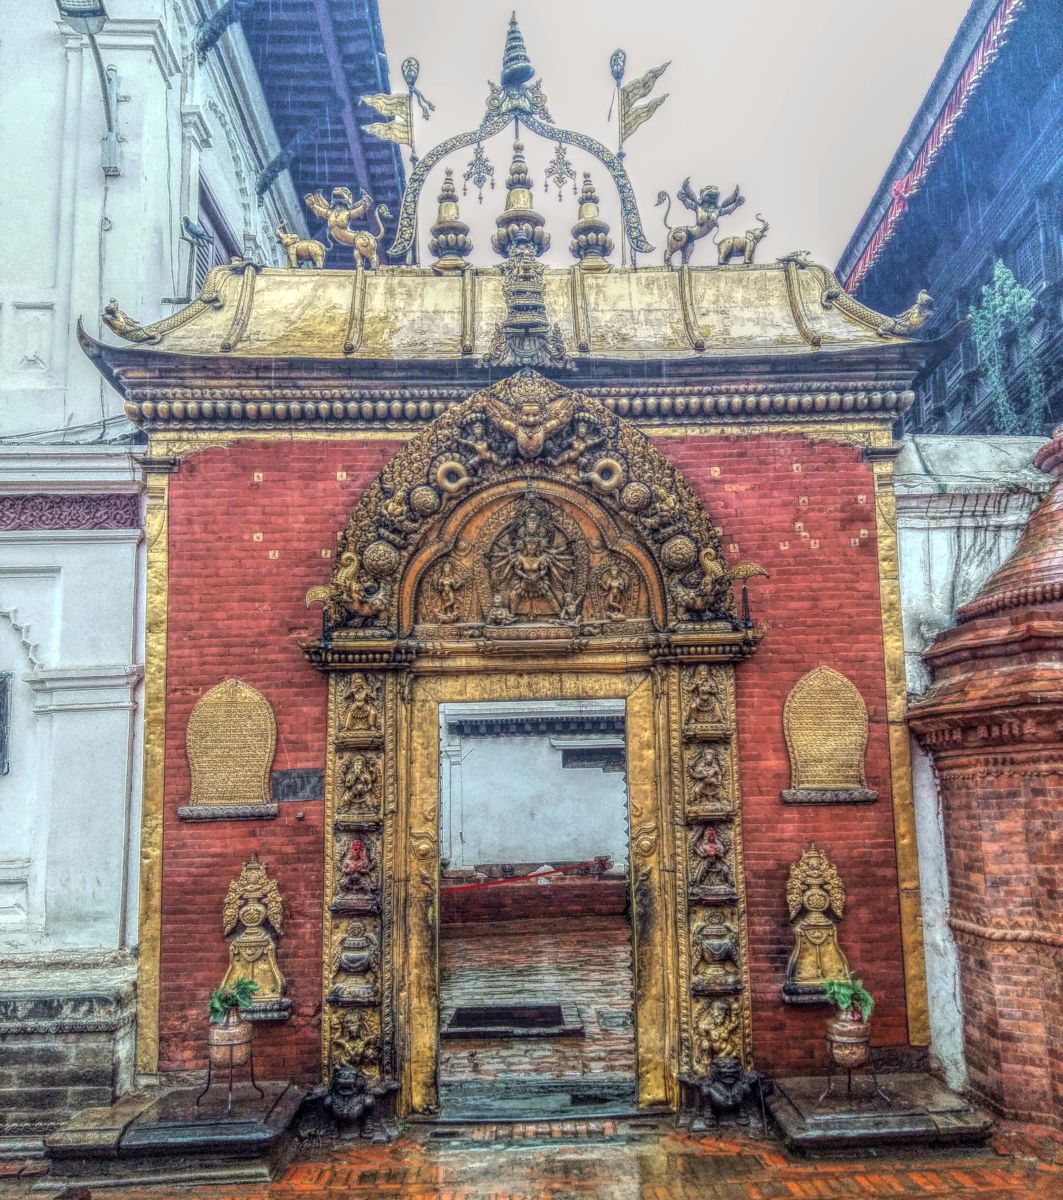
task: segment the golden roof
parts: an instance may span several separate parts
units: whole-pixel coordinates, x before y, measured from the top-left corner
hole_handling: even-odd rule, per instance
[[[105,319],[112,330],[154,357],[223,355],[235,359],[391,360],[397,363],[473,359],[487,352],[496,329],[507,315],[502,276],[497,267],[443,276],[426,269],[393,267],[375,271],[255,268],[239,260],[212,271],[198,300],[162,321],[143,326],[112,304]],[[833,273],[818,265],[793,261],[775,264],[672,269],[658,265],[587,273],[579,268],[546,270],[542,281],[548,319],[557,325],[568,351],[578,359],[635,360],[777,354],[803,356],[906,342],[904,325],[864,307],[845,294]]]

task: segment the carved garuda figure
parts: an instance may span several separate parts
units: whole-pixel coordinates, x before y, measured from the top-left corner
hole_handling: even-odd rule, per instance
[[[645,544],[656,562],[667,599],[666,624],[734,620],[733,580],[758,568],[727,569],[722,557],[720,536],[687,482],[635,427],[619,419],[597,400],[569,390],[526,368],[442,414],[396,456],[363,494],[342,535],[331,585],[310,590],[306,602],[324,601],[326,636],[339,629],[371,628],[398,631],[398,585],[410,556],[427,544],[454,506],[484,486],[505,482],[533,483],[536,478],[586,489],[628,534]],[[507,623],[507,595],[515,586],[520,597],[555,595],[557,616],[566,603],[564,550],[556,536],[546,544],[547,555],[526,580],[517,569],[512,545],[491,564],[500,577],[500,602],[483,606],[497,609],[496,623]],[[614,580],[611,614],[619,607],[619,584]]]
[[[253,1007],[265,1007],[280,1001],[284,992],[285,981],[277,965],[275,936],[283,933],[283,903],[276,884],[259,862],[254,852],[237,877],[230,884],[223,908],[223,933],[227,936],[240,929],[229,945],[230,965],[220,986],[224,988],[231,987],[239,978],[246,978],[259,985],[253,1000]]]
[[[663,261],[670,266],[675,253],[680,253],[683,267],[688,264],[697,242],[718,229],[720,218],[734,212],[745,201],[737,185],[729,196],[721,202],[719,188],[714,185],[704,186],[696,196],[687,177],[676,194],[681,203],[695,214],[695,226],[673,226],[668,225],[671,200],[667,192],[662,190],[658,194],[656,205],[666,203],[664,221],[668,234]]]

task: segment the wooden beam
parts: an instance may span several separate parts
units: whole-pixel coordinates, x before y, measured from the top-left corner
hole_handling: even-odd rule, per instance
[[[361,142],[360,131],[354,117],[354,99],[351,95],[349,82],[343,66],[328,0],[311,0],[320,32],[322,46],[330,71],[333,86],[343,102],[342,119],[350,148],[357,180],[346,181],[355,189],[362,185],[368,192],[372,182]],[[334,179],[334,185],[342,182]]]

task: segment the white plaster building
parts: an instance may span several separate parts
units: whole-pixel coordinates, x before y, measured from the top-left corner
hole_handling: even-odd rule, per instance
[[[916,435],[905,439],[895,470],[902,611],[909,696],[923,693],[931,679],[921,656],[940,631],[954,624],[957,608],[970,599],[1013,550],[1033,508],[1047,491],[1052,480],[1032,466],[1033,455],[1044,439],[1027,437],[959,437]],[[949,900],[946,846],[940,799],[930,762],[913,737],[911,745],[933,1053],[951,1086],[961,1089],[967,1081],[963,1050],[961,998],[955,944],[948,924]]]
[[[100,142],[106,131],[103,92],[88,37],[65,26],[51,2],[23,6],[5,25],[0,50],[0,156],[5,174],[0,220],[7,233],[0,257],[0,1068],[26,1070],[34,1088],[0,1083],[0,1151],[23,1149],[75,1109],[112,1100],[130,1082],[135,1009],[143,639],[142,485],[134,435],[119,402],[77,346],[78,320],[99,337],[102,307],[115,295],[128,310],[157,317],[160,297],[176,303],[196,291],[208,267],[237,253],[271,265],[280,261],[271,231],[280,219],[305,229],[289,175],[281,173],[260,200],[255,177],[280,149],[244,34],[233,24],[201,61],[194,46],[201,7],[193,0],[108,0],[109,18],[97,38],[102,63],[117,89],[117,174],[104,174]],[[182,232],[182,216],[210,229],[215,244],[197,248]],[[65,1050],[47,1066],[36,1060],[42,1037]]]

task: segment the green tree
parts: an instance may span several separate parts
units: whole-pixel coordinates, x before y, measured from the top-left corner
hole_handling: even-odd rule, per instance
[[[1016,434],[1037,434],[1041,432],[1046,413],[1046,391],[1044,377],[1031,332],[1036,301],[1032,293],[1018,282],[1006,264],[998,259],[995,264],[992,283],[981,288],[981,299],[969,311],[979,363],[984,372],[992,403],[994,421],[998,432]],[[1007,361],[1008,341],[1014,337],[1018,362],[1024,382],[1027,399],[1025,406],[1016,406],[1009,393],[1007,382]]]

